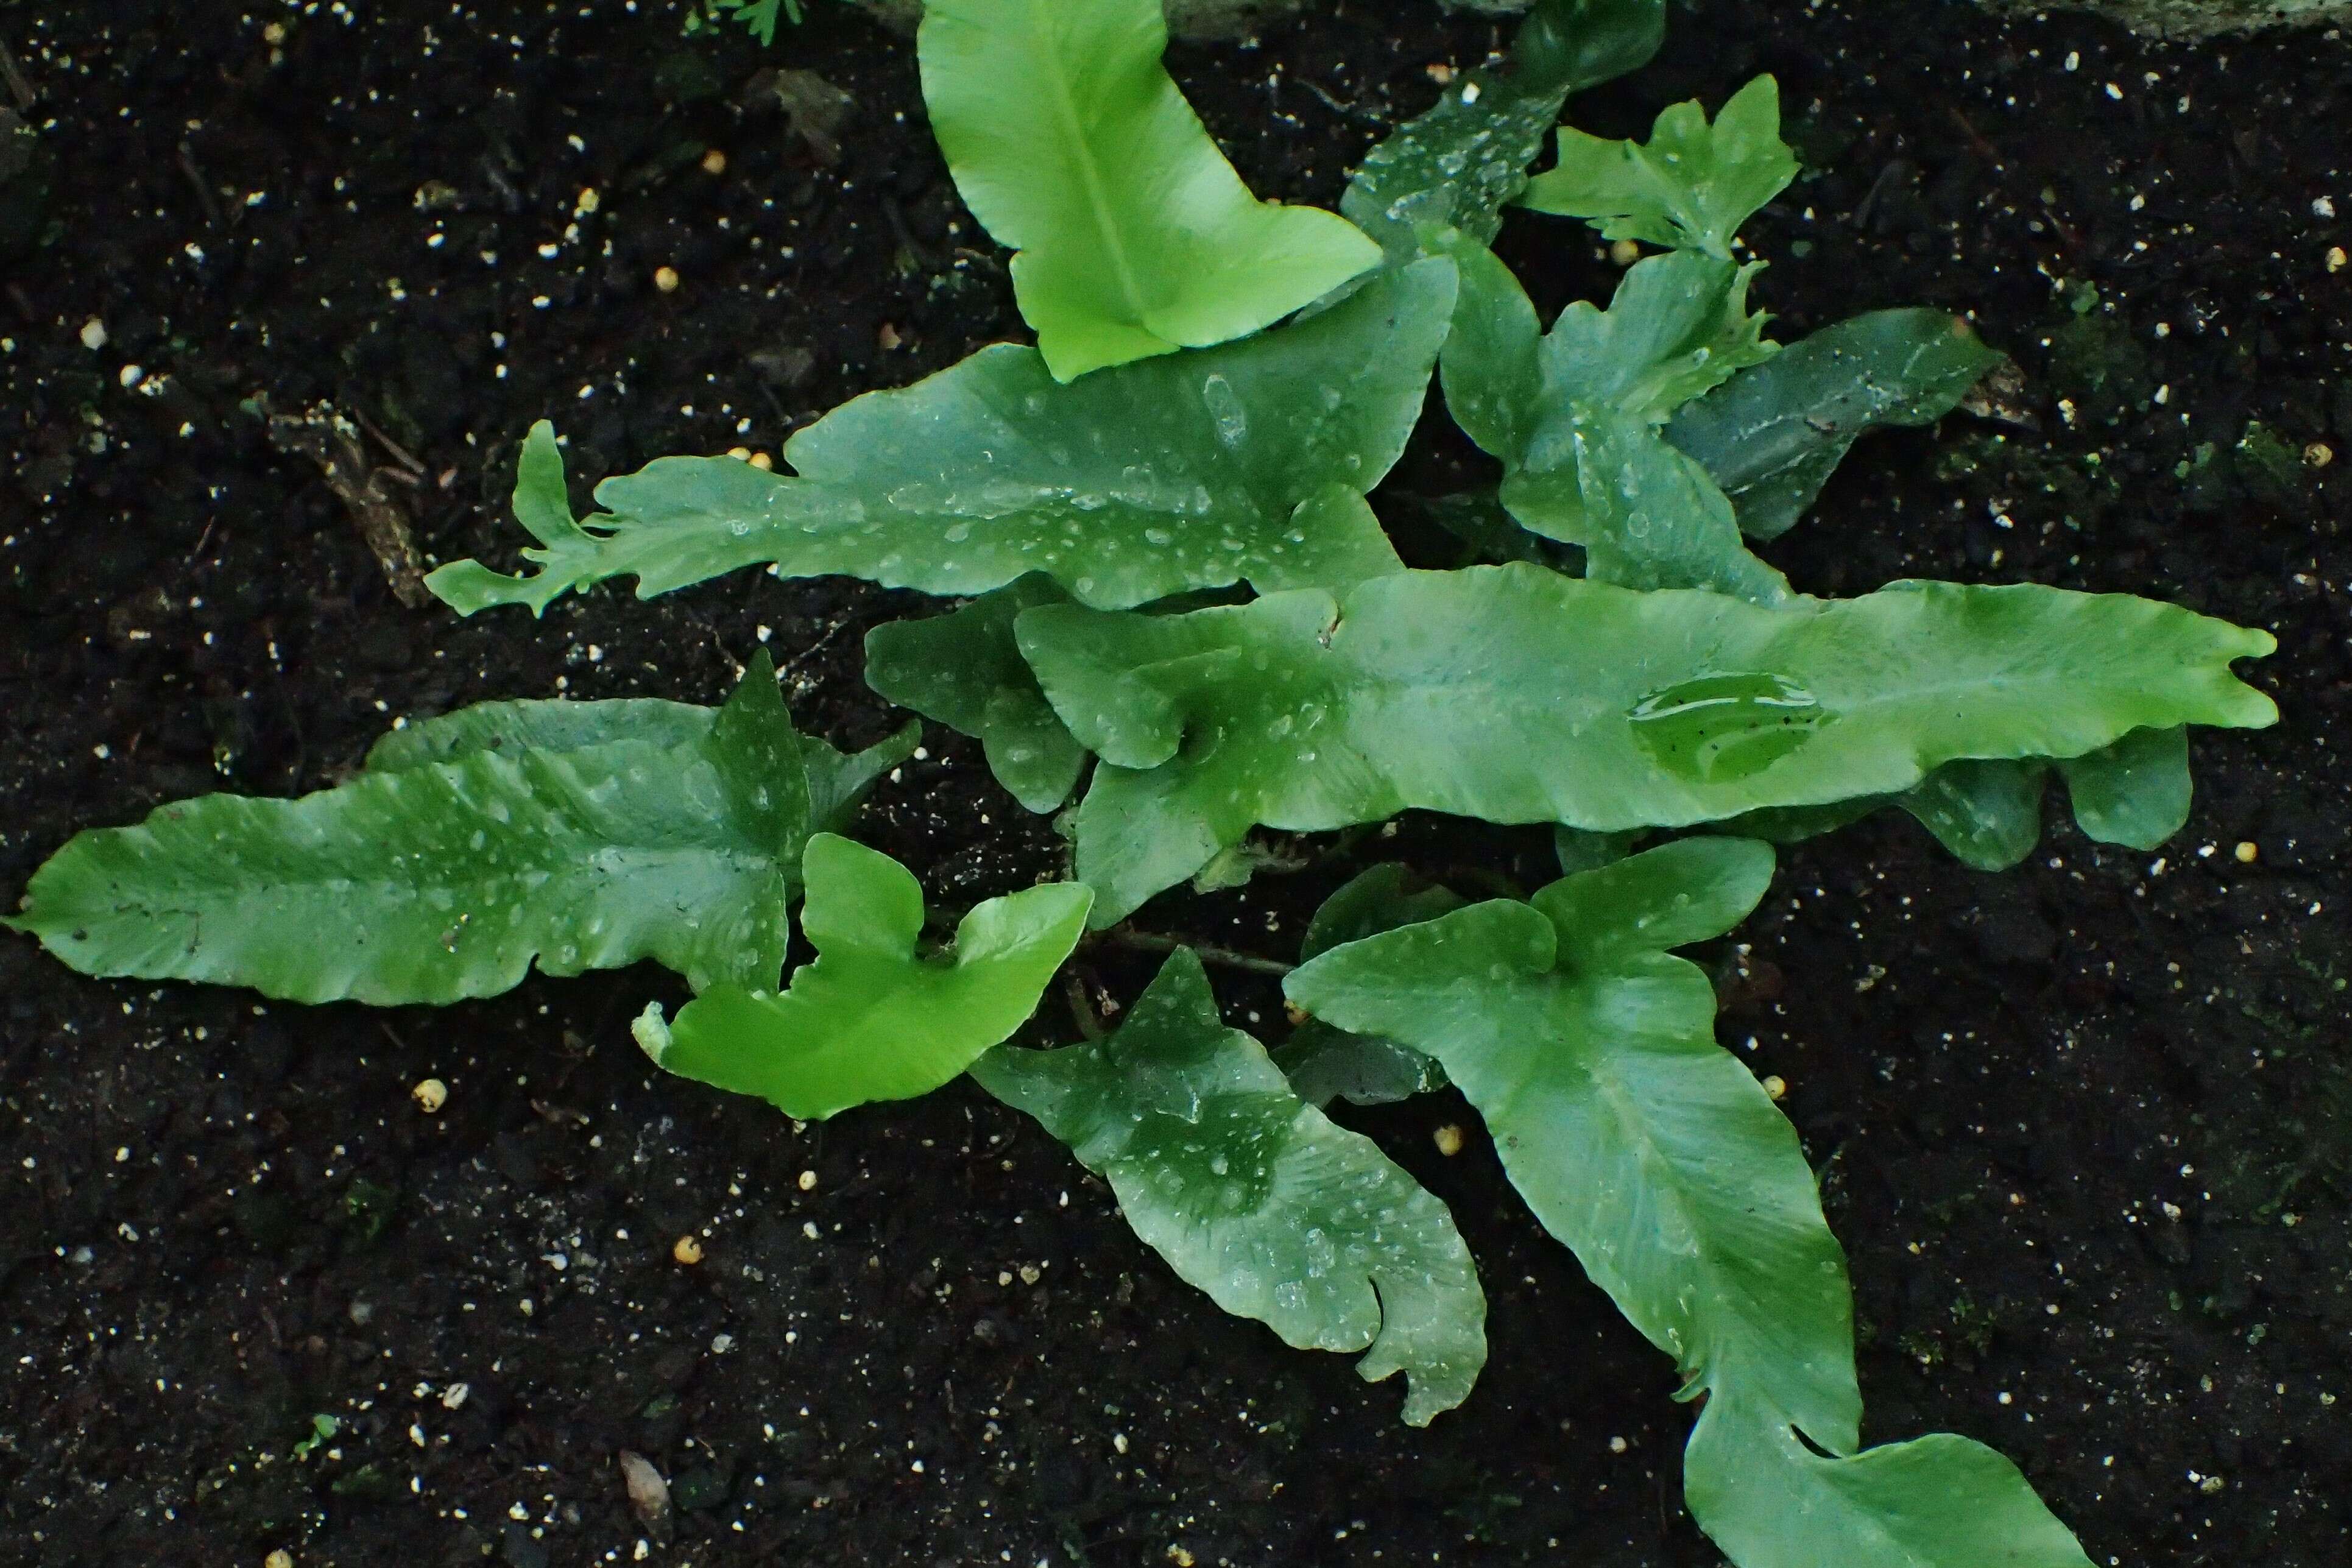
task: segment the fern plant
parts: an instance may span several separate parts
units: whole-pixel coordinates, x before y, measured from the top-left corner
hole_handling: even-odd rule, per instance
[[[1727,932],[1765,896],[1781,842],[1899,806],[1973,866],[2012,864],[2032,847],[2053,769],[2092,838],[2153,847],[2189,811],[2187,726],[2261,727],[2276,713],[2231,668],[2273,649],[2267,635],[2127,596],[1906,581],[1843,602],[1805,595],[1749,547],[1794,525],[1855,438],[1874,425],[1932,423],[2000,359],[1961,321],[1932,310],[1881,311],[1777,345],[1736,232],[1796,175],[1768,77],[1709,116],[1680,104],[1640,143],[1558,131],[1554,166],[1530,179],[1571,92],[1639,67],[1659,44],[1664,0],[1545,0],[1497,68],[1471,72],[1370,153],[1335,215],[1263,202],[1243,186],[1164,71],[1158,0],[933,0],[919,38],[924,89],[958,186],[1001,242],[1038,346],[994,345],[915,385],[854,399],[786,444],[787,475],[722,458],[669,458],[596,488],[602,512],[574,517],[552,428],[531,430],[514,491],[527,574],[458,562],[430,581],[459,613],[550,602],[625,575],[646,596],[743,567],[848,576],[967,602],[871,634],[869,679],[889,700],[981,741],[991,771],[1032,812],[1066,811],[1070,878],[983,901],[933,951],[916,877],[853,838],[860,794],[915,745],[916,729],[855,757],[793,731],[764,655],[719,709],[656,701],[491,703],[395,731],[351,782],[292,803],[210,796],[76,837],[35,875],[15,925],[87,973],[234,983],[297,1001],[442,1002],[650,957],[697,993],[673,1017],[648,1007],[633,1034],[660,1068],[814,1119],[972,1079],[1072,1148],[1176,1273],[1297,1346],[1361,1352],[1365,1378],[1405,1374],[1404,1420],[1422,1425],[1470,1397],[1487,1352],[1476,1268],[1444,1205],[1323,1108],[1456,1087],[1489,1122],[1508,1180],[1682,1376],[1698,1413],[1685,1458],[1689,1509],[1740,1568],[2085,1568],[2081,1548],[2005,1458],[1952,1434],[1862,1448],[1849,1275],[1793,1127],[1715,1035],[1709,982],[1674,950]],[[1408,808],[1556,828],[1563,876],[1528,898],[1467,899],[1375,865],[1323,906],[1285,988],[1304,1020],[1278,1052],[1224,1024],[1200,956],[1177,950],[1111,1037],[1044,1049],[1012,1042],[1078,942],[1180,884],[1246,876],[1257,828],[1311,833],[1381,822]],[[1500,480],[1434,509],[1465,541],[1456,569],[1407,570],[1371,500],[1411,438],[1432,380]],[[1647,247],[1606,305],[1574,303],[1548,326],[1489,247],[1512,203]],[[786,973],[794,907],[813,959]]]

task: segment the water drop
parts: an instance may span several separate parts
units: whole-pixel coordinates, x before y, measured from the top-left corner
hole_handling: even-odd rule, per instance
[[[1237,447],[1248,435],[1248,419],[1239,396],[1224,374],[1212,373],[1202,385],[1203,401],[1213,421],[1217,438],[1228,448]]]
[[[1637,742],[1658,767],[1685,779],[1701,783],[1728,783],[1752,777],[1802,747],[1812,735],[1834,718],[1810,691],[1787,677],[1769,673],[1708,675],[1675,684],[1642,699],[1627,713]]]

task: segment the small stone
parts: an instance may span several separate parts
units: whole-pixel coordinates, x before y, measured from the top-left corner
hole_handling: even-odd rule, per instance
[[[672,1507],[668,1482],[649,1460],[633,1451],[622,1450],[617,1457],[632,1510],[647,1528],[658,1531],[665,1527]]]
[[[1628,239],[1620,239],[1612,243],[1608,250],[1612,263],[1621,268],[1628,268],[1640,259],[1642,252],[1637,243]]]
[[[144,378],[145,374],[142,367],[135,363],[124,364],[120,374],[120,384],[125,388],[136,388]]]
[[[80,331],[80,340],[86,348],[93,352],[102,350],[109,341],[109,333],[102,321],[93,318],[85,322]]]
[[[884,321],[877,330],[877,340],[878,347],[885,352],[895,351],[902,345],[903,339],[894,324]]]
[[[674,1260],[679,1265],[690,1267],[699,1264],[706,1254],[701,1244],[694,1236],[687,1235],[679,1237],[673,1246],[672,1254]]]
[[[1782,1100],[1788,1092],[1788,1086],[1784,1079],[1778,1075],[1767,1075],[1760,1082],[1770,1099],[1776,1102]]]
[[[1459,1125],[1449,1123],[1439,1126],[1433,1131],[1433,1141],[1439,1153],[1449,1158],[1460,1154],[1465,1143],[1464,1131]]]
[[[284,1548],[278,1548],[268,1552],[264,1561],[264,1568],[294,1568],[294,1559],[291,1553]]]
[[[680,285],[680,275],[674,268],[665,265],[656,268],[653,276],[653,282],[658,292],[666,294],[675,292]]]
[[[412,1089],[412,1096],[420,1110],[427,1114],[436,1114],[446,1105],[448,1096],[448,1089],[445,1082],[436,1078],[427,1078],[418,1082]]]
[[[1294,1028],[1299,1027],[1307,1022],[1311,1016],[1306,1009],[1294,1001],[1286,999],[1283,1005],[1286,1020]]]
[[[723,151],[714,147],[706,152],[700,162],[700,166],[705,173],[715,176],[723,174],[728,165],[727,154]]]
[[[2234,847],[2233,857],[2239,864],[2252,865],[2257,860],[2259,854],[2258,845],[2252,841],[2241,841]]]
[[[798,1189],[804,1193],[814,1191],[819,1183],[817,1173],[813,1170],[804,1170],[800,1174],[797,1181]]]
[[[2333,461],[2335,454],[2326,443],[2315,441],[2305,446],[2301,456],[2306,467],[2315,469],[2326,468]]]
[[[729,449],[726,455],[735,460],[749,463],[752,455],[751,447],[738,446]]]
[[[751,467],[761,471],[773,471],[773,458],[767,451],[754,451],[748,460]]]
[[[583,215],[593,214],[598,211],[601,205],[600,193],[593,186],[581,191],[576,202],[576,210]]]
[[[2348,257],[2346,248],[2341,246],[2333,246],[2326,251],[2325,261],[2326,270],[2331,274],[2343,270],[2347,264],[2352,264],[2352,257]]]

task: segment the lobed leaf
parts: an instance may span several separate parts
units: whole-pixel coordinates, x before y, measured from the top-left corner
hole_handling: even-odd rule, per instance
[[[1033,1116],[1109,1184],[1136,1234],[1227,1311],[1264,1321],[1292,1346],[1345,1352],[1369,1348],[1358,1372],[1370,1382],[1402,1369],[1409,1384],[1402,1418],[1420,1426],[1465,1398],[1486,1360],[1485,1302],[1471,1258],[1445,1208],[1361,1135],[1341,1129],[1297,1095],[1252,1036],[1225,1027],[1197,955],[1179,948],[1112,1037],[1097,1044],[1041,1052],[1000,1047],[975,1062],[971,1072],[991,1093]]]
[[[1442,249],[1438,237],[1452,230],[1481,247],[1499,231],[1501,209],[1520,193],[1568,95],[1632,71],[1649,60],[1664,39],[1664,0],[1547,0],[1535,8],[1515,40],[1505,69],[1465,72],[1433,107],[1373,146],[1342,197],[1341,212],[1387,249],[1393,264]]]
[[[1994,1561],[2046,1568],[2083,1568],[2080,1550],[2005,1459],[1948,1434],[1858,1453],[1860,1412],[1846,1269],[1795,1133],[1748,1071],[1713,1040],[1716,997],[1704,972],[1665,950],[1723,933],[1750,910],[1770,883],[1772,853],[1752,840],[1686,838],[1551,885],[1528,904],[1495,900],[1333,950],[1292,973],[1286,994],[1343,1026],[1390,1031],[1435,1056],[1488,1123],[1507,1174],[1538,1218],[1686,1377],[1685,1396],[1706,1399],[1685,1456],[1685,1495],[1695,1516],[1741,1568],[1969,1568]]]
[[[1532,210],[1587,219],[1606,237],[1694,250],[1728,260],[1732,237],[1741,225],[1794,180],[1801,167],[1780,136],[1779,88],[1771,76],[1759,76],[1732,97],[1712,125],[1696,101],[1671,106],[1658,116],[1648,143],[1600,139],[1567,127],[1559,129],[1558,166],[1533,178],[1518,199]]]
[[[1664,950],[1723,933],[1751,910],[1770,883],[1772,851],[1750,840],[1703,837],[1679,841],[1552,884],[1528,904],[1495,900],[1336,949],[1292,973],[1285,994],[1339,1027],[1390,1034],[1435,1058],[1488,1123],[1508,1177],[1549,1231],[1566,1243],[1640,1331],[1673,1356],[1695,1386],[1748,1388],[1826,1447],[1845,1452],[1857,1442],[1860,1410],[1843,1256],[1827,1227],[1797,1136],[1750,1072],[1714,1042],[1715,993],[1704,972]]]
[[[1454,331],[1441,353],[1441,373],[1449,411],[1475,442],[1505,464],[1500,500],[1515,520],[1538,535],[1584,547],[1589,576],[1630,586],[1709,586],[1769,604],[1788,596],[1786,582],[1745,549],[1729,504],[1705,472],[1654,433],[1675,408],[1776,352],[1761,336],[1767,318],[1745,306],[1752,269],[1685,251],[1650,258],[1629,269],[1606,311],[1581,301],[1568,306],[1546,335],[1520,284],[1490,252],[1479,248],[1458,253],[1461,289]]]
[[[912,875],[888,857],[837,836],[818,834],[807,841],[803,928],[819,952],[782,994],[732,984],[711,986],[666,1024],[657,1003],[637,1019],[633,1031],[648,1056],[664,1070],[730,1091],[761,1098],[795,1118],[816,1121],[870,1101],[915,1098],[945,1084],[1021,1026],[1083,931],[1090,894],[1082,885],[1055,883],[987,900],[969,912],[958,926],[952,957],[942,962],[917,955],[925,916],[921,890]]]
[[[1055,380],[1066,382],[1092,370],[1247,336],[1379,264],[1380,247],[1338,215],[1255,200],[1160,64],[1168,39],[1160,0],[929,0],[918,37],[922,85],[932,127],[962,198],[993,237],[1017,251],[1011,267],[1017,302]]]
[[[1057,384],[1035,351],[998,344],[910,387],[857,397],[793,437],[782,451],[798,478],[767,473],[730,458],[667,458],[597,488],[609,514],[545,534],[522,554],[543,568],[533,577],[505,577],[468,561],[440,569],[427,584],[463,614],[509,602],[541,609],[562,591],[635,574],[643,597],[760,563],[788,577],[838,574],[940,595],[978,595],[1042,572],[1082,604],[1115,608],[1246,580],[1261,590],[1343,584],[1397,570],[1398,558],[1368,510],[1314,504],[1335,487],[1369,493],[1398,458],[1417,418],[1455,299],[1454,266],[1438,258],[1382,274],[1327,311],[1242,342],[1103,371],[1077,387]]]
[[[441,1003],[499,994],[520,982],[534,962],[558,976],[655,958],[695,985],[772,983],[783,962],[796,867],[814,806],[803,752],[763,654],[719,710],[631,701],[490,705],[387,739],[365,774],[293,802],[218,795],[162,807],[139,826],[81,833],[34,875],[16,929],[37,935],[62,961],[88,974],[215,981],[301,1002]]]
[[[1077,816],[1077,873],[1097,890],[1097,922],[1110,923],[1260,826],[1309,832],[1375,821],[1415,806],[1506,822],[1550,822],[1601,832],[1716,821],[1768,806],[1824,804],[1906,789],[1948,761],[2081,755],[2145,726],[2270,724],[2274,706],[2229,673],[2230,661],[2271,652],[2272,637],[2151,601],[2028,586],[1909,585],[1852,600],[1764,608],[1706,592],[1636,593],[1516,564],[1391,576],[1359,585],[1342,600],[1311,590],[1166,618],[1047,606],[1020,616],[1015,634],[1047,697],[1075,735],[1103,759]]]
[[[1704,466],[1736,504],[1742,531],[1757,539],[1776,539],[1800,519],[1858,437],[1874,426],[1928,426],[1950,411],[2002,357],[1981,342],[1964,320],[1937,310],[1880,310],[1852,318],[1790,345],[1681,408],[1666,429],[1666,439]]]
[[[1044,814],[1057,809],[1076,784],[1087,755],[1045,700],[1013,638],[1013,619],[1026,608],[1069,602],[1066,595],[1043,574],[1030,574],[937,618],[887,623],[870,631],[866,641],[867,684],[889,700],[981,740],[990,772],[1027,809]]]
[[[2185,826],[2192,800],[2187,731],[2178,728],[2137,730],[2106,748],[2057,763],[2066,782],[2078,826],[2091,839],[2142,850],[2156,848]]]

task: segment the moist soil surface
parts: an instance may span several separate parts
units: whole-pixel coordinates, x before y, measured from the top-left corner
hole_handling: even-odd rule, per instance
[[[1058,1144],[969,1085],[813,1126],[649,1070],[625,1024],[675,984],[644,968],[439,1010],[271,1005],[239,991],[85,981],[13,937],[0,942],[0,1519],[21,1563],[347,1564],[1553,1563],[1625,1568],[1719,1561],[1681,1509],[1675,1376],[1517,1203],[1458,1099],[1340,1111],[1449,1203],[1483,1269],[1494,1359],[1469,1404],[1419,1433],[1341,1357],[1291,1351],[1172,1278]],[[1780,1079],[1853,1266],[1872,1440],[1952,1429],[2011,1455],[2099,1563],[2336,1565],[2352,1559],[2352,1081],[2343,1059],[2352,908],[2346,875],[2350,464],[2352,277],[2329,247],[2352,240],[2352,47],[2330,33],[2168,47],[2077,17],[2006,18],[1927,0],[1680,5],[1659,63],[1573,106],[1588,129],[1633,133],[1664,104],[1776,72],[1809,174],[1748,227],[1783,342],[1862,309],[1923,302],[1967,312],[2023,372],[2011,416],[1871,438],[1772,558],[1816,594],[1920,575],[2146,593],[2276,632],[2277,729],[2199,737],[2191,825],[2155,854],[2089,844],[2053,797],[2043,847],[2011,874],[1968,871],[1895,813],[1789,851],[1767,906],[1714,950],[1727,1045]],[[194,16],[146,0],[0,6],[26,100],[0,215],[0,887],[8,898],[70,834],[212,789],[284,796],[335,783],[393,721],[512,696],[719,698],[764,643],[803,728],[863,745],[901,721],[861,680],[864,631],[933,605],[856,584],[741,574],[646,604],[607,589],[530,617],[404,606],[316,464],[275,451],[257,410],[347,409],[430,556],[515,559],[503,496],[531,420],[564,429],[575,487],[668,453],[773,448],[830,405],[1021,334],[1001,255],[963,215],[925,128],[908,47],[828,6],[765,51],[656,5],[260,6]],[[1173,51],[1175,71],[1259,193],[1329,205],[1368,143],[1498,44],[1495,25],[1400,0]],[[1025,884],[1058,865],[1057,839],[992,784],[972,744],[940,731],[876,794],[861,831],[955,904]],[[1552,874],[1545,838],[1415,818],[1291,876],[1147,907],[1141,928],[1286,959],[1318,898],[1376,858],[1537,885]],[[1584,228],[1521,216],[1502,242],[1547,310],[1609,289],[1614,268]],[[757,105],[767,68],[814,70],[853,100],[832,141]],[[1457,489],[1484,477],[1436,416],[1391,494]],[[1075,969],[1098,1002],[1132,1000],[1150,961],[1102,946]],[[1231,1021],[1282,1032],[1272,981],[1221,971]],[[675,1513],[658,1531],[631,1511],[622,1451],[667,1477]],[[1056,995],[1038,1037],[1075,1033]]]

